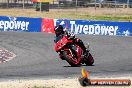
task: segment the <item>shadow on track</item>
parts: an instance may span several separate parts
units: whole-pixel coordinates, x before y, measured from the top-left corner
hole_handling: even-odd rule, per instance
[[[67,68],[72,67],[84,67],[88,66],[89,67],[94,66],[96,65],[87,66],[89,65],[81,65],[77,66],[62,66]]]

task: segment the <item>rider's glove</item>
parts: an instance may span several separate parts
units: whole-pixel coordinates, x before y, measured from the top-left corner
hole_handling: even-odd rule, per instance
[[[69,32],[68,35],[69,36],[68,39],[74,39],[75,38],[75,34]]]

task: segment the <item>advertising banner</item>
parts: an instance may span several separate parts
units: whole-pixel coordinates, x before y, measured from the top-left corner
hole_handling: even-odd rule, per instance
[[[97,21],[81,20],[66,20],[68,19],[64,20],[56,19],[54,21],[54,25],[58,25],[60,24],[62,25],[70,31],[76,34],[83,34],[98,35],[119,35],[132,36],[132,22],[120,22],[104,21]]]
[[[46,18],[42,18],[41,33],[42,32],[54,33],[54,20],[52,19]]]
[[[34,18],[20,17],[14,17],[0,16],[0,31],[18,31],[33,32],[40,32],[41,30],[41,23],[42,19],[40,18]]]

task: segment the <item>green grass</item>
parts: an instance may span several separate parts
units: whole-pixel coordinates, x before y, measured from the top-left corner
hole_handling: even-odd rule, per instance
[[[52,10],[48,12],[44,12],[36,11],[33,9],[0,9],[0,15],[3,16],[24,17],[38,17],[45,18],[60,19],[64,19],[79,20],[99,20],[114,21],[125,21],[129,22],[132,21],[132,9],[130,9],[126,12],[127,11],[123,9],[120,11],[121,10],[116,10],[119,12],[113,13],[109,11],[101,11],[100,13],[100,10],[96,10],[99,12],[94,13],[96,12],[92,10],[94,9],[90,9],[90,11],[88,10],[89,11],[85,10],[87,11],[80,10],[76,11],[75,10],[71,11],[67,10],[63,11],[64,10]]]
[[[53,15],[48,15],[52,13],[49,13],[51,12],[47,13],[47,15],[44,15],[50,18],[66,19],[69,19],[74,20],[72,19],[77,20],[75,19],[79,20],[77,19],[82,20],[98,20],[113,21],[125,21],[129,22],[132,21],[132,15],[94,15],[96,16],[92,15],[88,14],[89,13],[85,13],[81,14],[83,13],[79,14],[80,13],[77,14],[73,12],[62,13],[60,12],[54,14],[54,17],[51,16]]]
[[[120,16],[115,17],[107,16],[93,16],[89,19],[94,20],[100,20],[113,21],[132,21],[132,16],[128,16],[124,17]]]
[[[125,21],[129,22],[132,21],[132,15],[125,15],[127,16],[123,15],[124,16],[121,15],[117,16],[109,15],[105,15],[99,16],[101,15],[94,16],[87,14],[76,14],[72,13],[74,14],[67,14],[60,16],[63,18],[75,19],[79,19],[82,20],[80,19],[85,20],[99,20],[112,21]]]

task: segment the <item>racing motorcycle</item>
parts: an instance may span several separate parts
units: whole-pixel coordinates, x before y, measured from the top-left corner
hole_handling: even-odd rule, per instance
[[[66,60],[71,66],[79,66],[83,64],[85,64],[89,66],[93,65],[94,61],[93,57],[92,56],[89,52],[89,44],[87,47],[88,51],[88,55],[86,58],[83,54],[83,50],[78,45],[73,43],[73,40],[71,40],[67,37],[69,36],[64,36],[57,42],[56,43],[54,47],[54,49],[58,54],[59,52],[59,56],[62,60]]]

